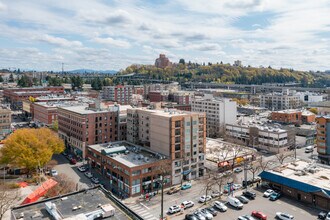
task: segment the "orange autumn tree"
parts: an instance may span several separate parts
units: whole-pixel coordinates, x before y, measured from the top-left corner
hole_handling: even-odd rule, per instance
[[[4,147],[0,149],[0,155],[1,153],[0,162],[2,163],[12,165],[18,167],[23,167],[27,169],[29,173],[34,170],[38,167],[42,167],[48,163],[51,159],[53,154],[57,154],[63,152],[64,148],[64,144],[57,134],[51,130],[47,128],[31,129],[26,128],[17,130],[7,138]]]

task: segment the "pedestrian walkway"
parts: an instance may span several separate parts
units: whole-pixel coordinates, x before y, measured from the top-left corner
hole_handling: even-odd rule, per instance
[[[128,207],[141,217],[146,220],[157,220],[157,218],[152,215],[149,211],[149,208],[146,206],[140,203],[137,204],[127,205]]]

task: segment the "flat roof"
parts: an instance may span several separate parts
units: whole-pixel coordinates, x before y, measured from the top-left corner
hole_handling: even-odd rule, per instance
[[[299,190],[310,189],[315,187],[326,190],[330,193],[330,169],[325,166],[322,166],[318,164],[302,160],[298,160],[298,161],[285,164],[279,167],[272,170],[267,171],[268,173],[285,178],[291,180],[296,181],[294,185],[298,188],[297,182],[303,183],[309,185],[310,187],[306,186]],[[262,178],[265,174],[261,174]]]
[[[119,141],[117,142],[111,142],[109,143],[92,145],[88,146],[90,148],[101,153],[105,153],[110,150],[110,151],[114,153],[109,153],[108,157],[112,158],[114,160],[131,168],[159,161],[161,156],[163,159],[167,158],[163,155],[159,153],[154,152],[149,149],[124,141]],[[124,153],[125,149],[129,152]],[[117,150],[120,153],[116,153]]]
[[[164,117],[168,117],[183,116],[200,115],[202,115],[206,113],[195,112],[185,111],[173,109],[157,109],[139,108],[135,108],[136,110],[140,110],[152,113],[152,115],[162,116]]]
[[[84,217],[87,213],[96,212],[101,212],[103,207],[110,205],[115,209],[115,219],[131,219],[121,211],[105,194],[100,187],[95,187],[89,189],[76,192],[58,197],[48,199],[34,203],[18,207],[13,208],[12,211],[13,216],[17,219],[21,219],[28,220],[32,219],[37,220],[49,219],[53,220],[54,219],[46,209],[46,202],[50,202],[55,205],[56,209],[56,213],[60,215],[64,219],[68,218],[77,219],[84,219]],[[80,207],[76,210],[74,210],[74,207]]]
[[[99,113],[110,112],[115,111],[116,106],[113,106],[106,108],[98,110],[92,109],[94,108],[89,108],[88,105],[84,104],[80,104],[82,105],[75,106],[71,106],[59,107],[62,109],[66,110],[80,114],[90,114]]]

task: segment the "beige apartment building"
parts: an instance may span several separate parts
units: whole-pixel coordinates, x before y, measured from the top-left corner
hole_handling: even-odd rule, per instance
[[[1,139],[5,137],[11,132],[11,110],[7,109],[0,109],[0,137]]]
[[[198,113],[178,111],[173,109],[157,110],[152,110],[144,108],[135,108],[133,109],[128,109],[127,116],[127,141],[147,147],[154,151],[169,157],[172,165],[172,184],[178,184],[185,180],[193,179],[204,175],[204,167],[206,144],[206,118],[205,113]]]

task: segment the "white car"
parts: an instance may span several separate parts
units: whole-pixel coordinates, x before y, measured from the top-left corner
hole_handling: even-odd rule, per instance
[[[279,212],[276,212],[276,217],[281,220],[291,220],[295,218],[291,215],[286,213]]]
[[[271,189],[269,189],[265,191],[263,195],[263,196],[267,198],[273,193],[275,192]]]
[[[209,194],[208,196],[204,195],[200,197],[199,200],[200,203],[203,203],[212,199],[212,198]]]
[[[53,176],[53,177],[58,175],[58,174],[57,170],[53,169],[50,171],[50,175]]]
[[[85,172],[84,175],[89,178],[92,178],[93,176],[91,172]]]
[[[181,208],[186,209],[194,206],[194,202],[190,201],[183,201],[181,204]]]
[[[228,196],[230,197],[227,197],[227,200],[228,204],[229,204],[234,207],[238,209],[242,209],[243,208],[243,204],[236,198],[232,197]]]
[[[223,212],[227,211],[227,207],[224,203],[217,201],[215,201],[213,205],[213,206]]]
[[[330,220],[330,212],[328,212],[328,213],[325,220]]]
[[[222,193],[218,191],[212,191],[211,196],[212,198],[219,197],[221,194],[222,196]]]
[[[235,174],[236,173],[239,173],[243,171],[244,170],[240,167],[238,167],[234,169]]]
[[[78,170],[82,172],[88,171],[86,170],[88,169],[84,166],[80,166],[79,168],[78,166]]]
[[[175,205],[170,207],[169,206],[168,213],[173,214],[181,211],[181,208],[179,206]]]
[[[205,209],[201,209],[200,211],[204,217],[208,220],[209,220],[213,219],[213,215],[208,211]]]
[[[98,184],[99,183],[99,179],[96,177],[92,177],[91,180],[93,183]]]
[[[241,184],[233,184],[233,189],[235,190],[237,190],[243,187],[242,186]]]

